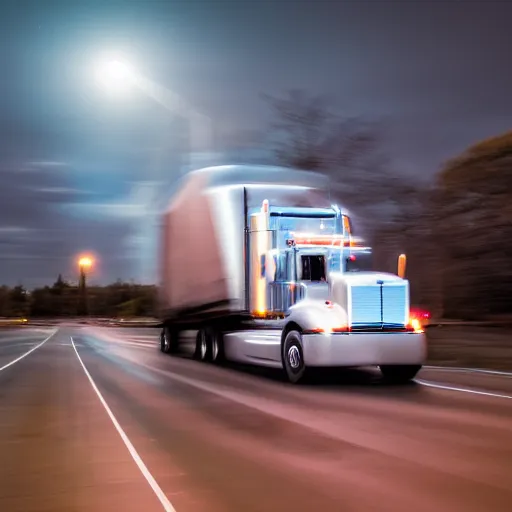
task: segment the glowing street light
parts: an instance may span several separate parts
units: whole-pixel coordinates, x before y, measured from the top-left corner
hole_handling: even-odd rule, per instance
[[[83,256],[78,259],[79,275],[79,296],[78,315],[88,315],[87,292],[86,274],[88,270],[92,268],[94,262],[92,258],[88,256]]]
[[[78,262],[79,268],[82,269],[86,270],[91,268],[93,264],[93,262],[92,258],[88,257],[81,257]]]

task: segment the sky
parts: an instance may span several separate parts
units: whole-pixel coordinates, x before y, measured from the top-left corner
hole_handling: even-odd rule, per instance
[[[83,252],[94,254],[97,261],[91,280],[104,284],[118,279],[151,282],[156,280],[156,203],[163,201],[177,172],[186,126],[177,119],[171,107],[137,89],[118,96],[101,89],[94,70],[103,58],[120,55],[154,86],[177,96],[212,120],[215,153],[184,161],[189,166],[256,159],[265,154],[265,132],[272,117],[261,99],[262,93],[279,95],[292,88],[329,96],[342,114],[380,120],[385,128],[385,145],[395,169],[422,180],[432,178],[444,161],[478,140],[510,129],[512,122],[512,67],[510,63],[512,2],[485,0],[405,0],[399,1],[245,0],[3,1],[0,21],[0,283],[33,287],[52,283],[59,274],[76,281],[76,257]]]

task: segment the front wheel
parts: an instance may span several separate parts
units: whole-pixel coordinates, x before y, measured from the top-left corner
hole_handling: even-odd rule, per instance
[[[383,365],[379,367],[385,379],[386,380],[393,383],[405,383],[411,381],[416,375],[422,367],[421,365]]]
[[[297,383],[304,378],[306,371],[306,366],[304,362],[302,340],[302,336],[300,332],[293,330],[287,333],[282,346],[282,363],[287,379],[292,383]]]

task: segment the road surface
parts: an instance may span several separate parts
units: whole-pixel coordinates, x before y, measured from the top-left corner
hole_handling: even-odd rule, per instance
[[[512,379],[509,375],[426,369],[419,376],[419,381],[408,386],[386,386],[372,369],[327,372],[304,386],[288,386],[276,372],[201,364],[184,356],[172,357],[158,352],[156,330],[61,325],[56,328],[0,329],[0,510],[8,512],[142,511],[175,510],[179,512],[256,511],[415,511],[509,511],[512,500]]]

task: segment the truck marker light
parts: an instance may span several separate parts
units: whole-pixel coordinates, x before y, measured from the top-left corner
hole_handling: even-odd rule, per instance
[[[424,332],[421,322],[418,318],[412,317],[410,317],[407,326],[407,330],[411,332],[413,332],[419,334]]]
[[[398,267],[397,274],[401,279],[405,278],[406,266],[406,255],[404,254],[400,254],[398,260]]]

